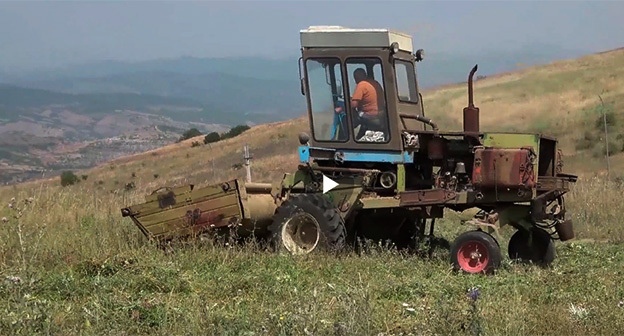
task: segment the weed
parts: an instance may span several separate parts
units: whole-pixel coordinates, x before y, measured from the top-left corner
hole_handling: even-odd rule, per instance
[[[126,191],[130,191],[135,189],[136,187],[135,183],[134,182],[130,182],[126,184],[125,183],[124,190]]]

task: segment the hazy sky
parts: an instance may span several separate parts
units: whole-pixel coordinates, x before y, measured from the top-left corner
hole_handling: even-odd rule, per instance
[[[476,52],[516,49],[528,45],[547,45],[590,52],[600,51],[624,46],[624,3],[591,1],[587,2],[325,2],[318,1],[308,2],[104,2],[83,1],[79,2],[0,2],[0,68],[54,66],[98,60],[139,60],[185,56],[208,57],[239,56],[256,56],[279,57],[296,55],[299,51],[298,31],[310,25],[340,25],[359,28],[368,27],[386,27],[404,31],[413,35],[415,48],[425,48],[428,54],[439,52],[465,52],[469,48]]]

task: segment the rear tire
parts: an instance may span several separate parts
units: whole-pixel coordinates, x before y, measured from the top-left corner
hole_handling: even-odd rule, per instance
[[[315,250],[336,251],[341,250],[345,247],[346,231],[344,223],[338,212],[326,198],[319,194],[300,194],[292,196],[281,205],[277,210],[272,223],[269,227],[272,245],[278,251],[285,251],[295,255],[307,254]]]
[[[482,231],[469,231],[463,233],[456,238],[452,245],[450,253],[451,261],[455,269],[468,273],[491,273],[500,266],[502,257],[498,243],[491,235]]]
[[[531,231],[519,230],[513,234],[509,242],[508,249],[508,253],[511,260],[519,260],[525,262],[531,262],[543,265],[549,265],[555,259],[555,246],[550,236],[545,230],[535,227],[530,230]]]

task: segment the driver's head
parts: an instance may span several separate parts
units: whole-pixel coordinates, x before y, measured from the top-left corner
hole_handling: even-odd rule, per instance
[[[358,83],[366,79],[367,78],[367,74],[365,70],[361,68],[357,68],[353,73],[353,76],[356,83]]]

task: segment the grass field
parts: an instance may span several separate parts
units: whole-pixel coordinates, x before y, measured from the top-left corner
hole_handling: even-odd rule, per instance
[[[244,175],[234,166],[241,161],[243,143],[250,143],[254,155],[253,174],[257,181],[270,181],[296,168],[296,134],[308,126],[304,119],[255,127],[238,137],[207,146],[191,147],[191,140],[146,153],[121,159],[78,174],[88,176],[76,185],[62,188],[56,178],[0,188],[0,335],[56,334],[61,335],[414,335],[480,334],[485,335],[620,335],[624,325],[624,237],[621,169],[624,165],[623,153],[612,156],[612,179],[606,180],[599,145],[581,140],[599,135],[595,120],[607,108],[613,116],[609,125],[615,142],[623,130],[624,52],[617,51],[494,77],[477,82],[476,101],[481,108],[483,129],[547,130],[561,137],[569,167],[566,171],[583,175],[568,199],[569,210],[573,213],[577,240],[557,244],[558,257],[549,269],[506,261],[495,276],[471,276],[453,273],[448,262],[448,251],[438,250],[431,259],[372,245],[362,254],[351,251],[337,255],[322,254],[299,257],[272,254],[251,244],[237,246],[198,240],[165,252],[147,241],[130,221],[121,217],[119,209],[127,204],[141,202],[146,193],[163,185],[206,184]],[[463,87],[451,86],[424,94],[429,116],[455,128],[465,99]],[[450,213],[438,226],[438,235],[450,240],[466,229],[459,224],[459,214]],[[505,230],[502,245],[504,251],[510,232]],[[608,107],[599,103],[598,93]],[[519,115],[522,123],[511,119]]]

